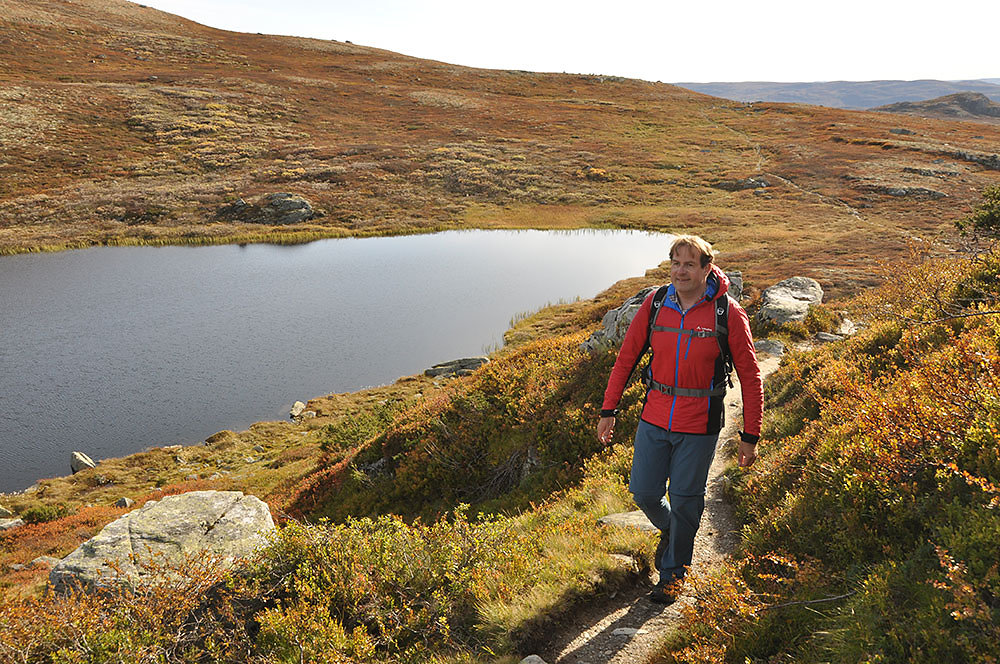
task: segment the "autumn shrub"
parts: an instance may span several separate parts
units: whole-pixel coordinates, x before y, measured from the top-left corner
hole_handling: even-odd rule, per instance
[[[473,523],[460,511],[431,525],[408,524],[397,517],[351,520],[341,524],[289,524],[275,538],[255,574],[262,586],[274,588],[275,604],[260,616],[261,631],[258,642],[262,656],[285,660],[356,662],[371,661],[425,661],[434,653],[453,651],[477,651],[485,644],[477,621],[478,606],[493,599],[509,600],[534,582],[541,550],[538,543],[507,518],[489,518]]]
[[[167,662],[245,662],[249,657],[252,638],[248,638],[240,598],[232,585],[225,584],[226,574],[211,558],[200,558],[167,567],[151,562],[151,571],[159,571],[158,582],[140,587],[117,585],[99,593],[70,592],[66,594],[48,593],[42,596],[11,599],[0,604],[0,662],[68,662],[148,664]]]
[[[334,518],[392,513],[433,517],[461,503],[526,506],[526,501],[547,495],[558,483],[580,478],[581,462],[600,448],[593,433],[594,416],[599,407],[592,402],[602,393],[613,355],[589,356],[578,349],[584,335],[573,333],[531,342],[497,355],[471,377],[460,379],[435,397],[398,414],[388,429],[361,448],[348,465],[338,463],[336,471],[324,468],[322,484],[306,478],[290,507],[303,513]],[[633,390],[623,401],[623,408],[638,402],[641,396]],[[636,425],[626,415],[622,427]]]

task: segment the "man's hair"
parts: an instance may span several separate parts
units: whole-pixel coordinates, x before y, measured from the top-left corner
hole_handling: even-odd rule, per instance
[[[713,262],[715,253],[710,243],[698,236],[694,235],[682,235],[676,237],[672,243],[670,248],[669,257],[673,259],[675,251],[678,247],[687,247],[696,255],[700,256],[700,266],[704,267]]]

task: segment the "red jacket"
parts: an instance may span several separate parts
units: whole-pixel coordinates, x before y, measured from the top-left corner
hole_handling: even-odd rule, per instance
[[[652,333],[650,343],[653,353],[651,370],[654,380],[665,385],[690,389],[711,389],[717,387],[725,376],[717,337],[694,337],[688,334],[657,330]],[[724,405],[722,396],[674,396],[650,389],[640,419],[669,431],[697,434],[715,433],[721,430],[724,420]],[[755,442],[760,433],[763,390],[747,316],[744,310],[730,298],[728,317],[728,342],[742,390],[745,432]],[[646,347],[652,298],[652,292],[642,304],[627,332],[609,380],[602,408],[602,415],[612,415],[630,378]],[[705,297],[686,312],[681,312],[674,296],[674,286],[670,286],[657,315],[656,325],[682,329],[715,330],[715,303],[728,291],[729,279],[713,264]]]

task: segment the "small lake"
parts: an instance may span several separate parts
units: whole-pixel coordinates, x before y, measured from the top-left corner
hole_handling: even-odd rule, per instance
[[[441,362],[498,348],[513,316],[557,302],[591,297],[622,278],[640,275],[665,260],[670,236],[636,231],[463,231],[404,237],[324,240],[296,246],[252,245],[102,248],[0,258],[0,445],[6,462],[0,468],[0,491],[21,490],[40,478],[68,474],[71,450],[84,451],[96,460],[138,452],[156,444],[193,444],[222,429],[243,430],[255,421],[285,419],[293,401],[387,383]]]

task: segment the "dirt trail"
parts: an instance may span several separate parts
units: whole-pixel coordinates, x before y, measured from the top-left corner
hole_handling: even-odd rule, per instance
[[[571,621],[557,630],[552,638],[538,654],[549,664],[635,664],[645,661],[654,651],[666,629],[679,623],[681,606],[693,600],[683,594],[674,605],[665,607],[651,603],[645,597],[655,579],[648,583],[601,598],[596,598],[597,603],[577,613]],[[697,573],[719,564],[734,551],[739,541],[739,528],[731,506],[723,499],[722,472],[731,461],[730,456],[718,453],[710,470],[705,510],[695,542],[692,570]],[[738,383],[727,397],[727,424],[720,436],[721,442],[737,435],[742,405]],[[767,356],[759,361],[763,377],[773,372],[780,362],[779,358]]]

